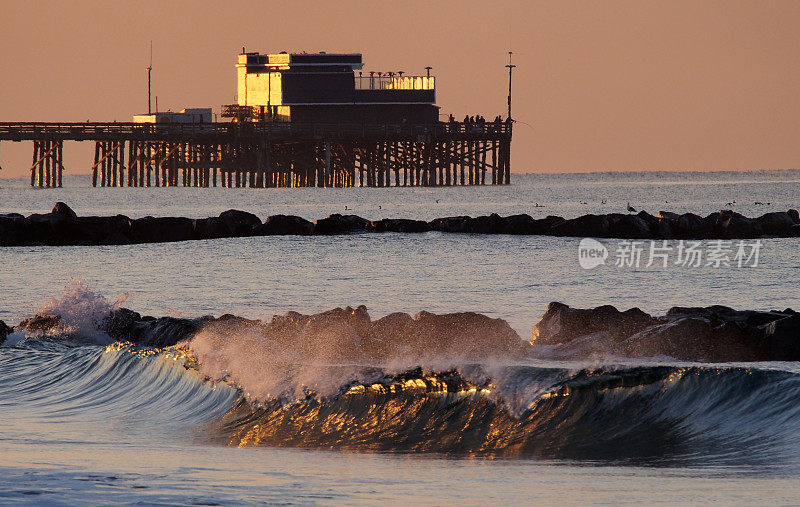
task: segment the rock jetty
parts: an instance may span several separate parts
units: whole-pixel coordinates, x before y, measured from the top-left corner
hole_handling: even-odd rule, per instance
[[[435,314],[423,311],[415,315],[394,313],[373,321],[365,306],[340,308],[310,315],[293,312],[275,316],[270,320],[252,320],[228,314],[195,318],[150,317],[122,307],[98,317],[97,329],[107,340],[133,343],[140,346],[165,347],[192,342],[200,335],[216,350],[232,340],[252,340],[254,344],[270,344],[283,354],[287,351],[329,360],[423,360],[430,357],[468,360],[541,358],[570,360],[668,357],[683,361],[712,362],[800,361],[800,314],[790,309],[775,311],[736,310],[723,306],[697,307],[674,307],[663,316],[652,316],[636,308],[621,311],[609,305],[588,309],[573,308],[554,301],[533,329],[530,341],[524,341],[504,320],[470,312]],[[84,340],[88,338],[71,335],[69,323],[58,315],[40,314],[23,321],[13,329],[0,320],[0,345],[14,331],[30,337],[47,336]]]
[[[533,328],[531,344],[553,347],[549,352],[558,357],[572,359],[615,356],[624,357],[650,357],[667,356],[680,360],[710,362],[745,361],[800,361],[800,314],[790,309],[779,311],[739,311],[723,306],[697,307],[672,307],[664,316],[654,317],[637,308],[621,311],[612,306],[606,305],[590,309],[572,308],[562,303],[552,302],[548,307],[540,322]]]
[[[207,316],[198,318],[152,317],[124,308],[111,311],[97,319],[97,331],[104,333],[111,341],[130,342],[140,346],[165,347],[189,342],[200,332],[215,334],[221,344],[227,340],[260,338],[260,343],[271,343],[283,350],[296,350],[300,353],[318,358],[349,360],[373,359],[378,360],[423,357],[433,353],[438,356],[467,358],[473,360],[489,358],[516,357],[524,353],[528,346],[506,321],[471,312],[436,314],[424,311],[412,316],[406,313],[394,313],[376,320],[371,319],[366,306],[339,308],[311,315],[294,312],[274,316],[271,320],[252,320],[228,314],[219,317]],[[21,332],[28,336],[62,336],[69,327],[59,315],[40,314],[23,321],[12,330],[0,320],[0,344],[11,331]],[[79,341],[88,337],[70,336]]]
[[[531,235],[633,239],[749,239],[765,237],[800,237],[800,216],[796,210],[767,213],[752,219],[730,210],[722,210],[704,217],[691,213],[679,214],[663,211],[656,216],[643,211],[636,214],[587,214],[570,220],[555,215],[536,219],[527,214],[502,217],[496,214],[475,217],[461,216],[439,218],[429,221],[396,218],[371,221],[355,215],[335,214],[313,222],[297,216],[281,215],[270,216],[263,221],[253,213],[237,210],[228,210],[215,217],[192,219],[184,217],[147,217],[132,219],[124,215],[106,216],[78,216],[66,203],[58,202],[50,213],[25,216],[16,213],[0,214],[0,246],[63,245],[110,245],[182,241],[234,237],[280,235],[335,235],[361,232],[374,233],[420,233],[432,231],[447,233]]]

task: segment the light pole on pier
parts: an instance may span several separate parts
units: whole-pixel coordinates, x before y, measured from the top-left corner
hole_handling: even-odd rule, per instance
[[[509,64],[504,67],[508,68],[509,77],[508,84],[508,99],[507,97],[508,111],[507,116],[510,120],[511,118],[512,94],[512,71],[516,66],[512,64],[512,54],[514,54],[510,51],[508,52],[509,58]]]
[[[146,70],[148,74],[148,115],[152,114],[151,107],[151,81],[152,59],[153,52],[152,45],[152,41],[150,41],[150,61],[149,65]]]

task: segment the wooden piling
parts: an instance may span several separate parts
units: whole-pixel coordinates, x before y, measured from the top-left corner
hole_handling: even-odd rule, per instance
[[[146,187],[157,186],[262,188],[271,187],[327,187],[342,188],[356,186],[382,187],[395,186],[501,185],[510,183],[510,157],[511,123],[494,123],[466,125],[455,122],[426,125],[337,125],[314,125],[272,124],[265,122],[240,130],[235,124],[216,130],[212,128],[206,133],[180,127],[161,130],[113,124],[98,127],[94,123],[85,130],[74,125],[42,134],[41,138],[27,138],[34,141],[30,180],[31,186],[60,187],[63,179],[63,139],[86,140],[89,133],[97,135],[92,170],[92,186]]]
[[[44,154],[46,153],[45,149],[45,145],[42,140],[39,147],[40,158],[37,162],[38,170],[38,177],[37,186],[42,188],[43,184],[43,175],[44,167],[43,169],[42,159],[44,158]]]

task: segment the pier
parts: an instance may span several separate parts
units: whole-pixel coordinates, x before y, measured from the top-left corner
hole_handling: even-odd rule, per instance
[[[457,122],[451,114],[448,122],[439,121],[441,114],[436,102],[436,81],[426,66],[424,75],[408,75],[401,71],[364,73],[361,53],[270,53],[246,52],[244,47],[236,57],[237,103],[220,106],[220,116],[230,121],[212,121],[212,108],[188,108],[178,112],[151,110],[150,67],[148,67],[148,114],[133,115],[133,123],[0,123],[0,141],[33,141],[31,187],[61,187],[64,170],[63,142],[95,142],[94,159],[88,166],[94,187],[353,187],[502,185],[510,183],[510,146],[512,134],[510,74],[507,118],[487,121],[479,115]]]
[[[0,123],[0,141],[33,141],[31,187],[61,187],[65,167],[62,154],[64,141],[95,142],[94,160],[84,162],[91,171],[93,187],[178,187],[354,187],[496,185],[510,184],[510,162],[511,122],[457,122],[369,124],[361,123],[311,123],[273,121],[269,122],[155,123]]]

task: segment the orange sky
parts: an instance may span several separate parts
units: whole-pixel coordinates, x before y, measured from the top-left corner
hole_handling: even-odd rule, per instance
[[[624,170],[696,170],[800,168],[800,101],[797,90],[800,79],[800,1],[551,1],[477,2],[455,1],[276,2],[146,1],[129,2],[72,0],[64,2],[3,2],[0,24],[0,121],[129,121],[132,114],[146,111],[146,68],[151,38],[155,49],[153,84],[161,109],[212,106],[233,102],[236,90],[234,60],[243,45],[256,51],[363,52],[367,70],[421,72],[429,64],[437,78],[437,98],[443,114],[482,114],[488,119],[505,111],[507,50],[515,51],[514,116],[518,121],[512,146],[512,167],[515,172],[558,172]],[[0,146],[1,177],[21,176],[29,172],[31,144],[3,142]],[[90,143],[64,147],[67,173],[87,172],[91,164]]]

